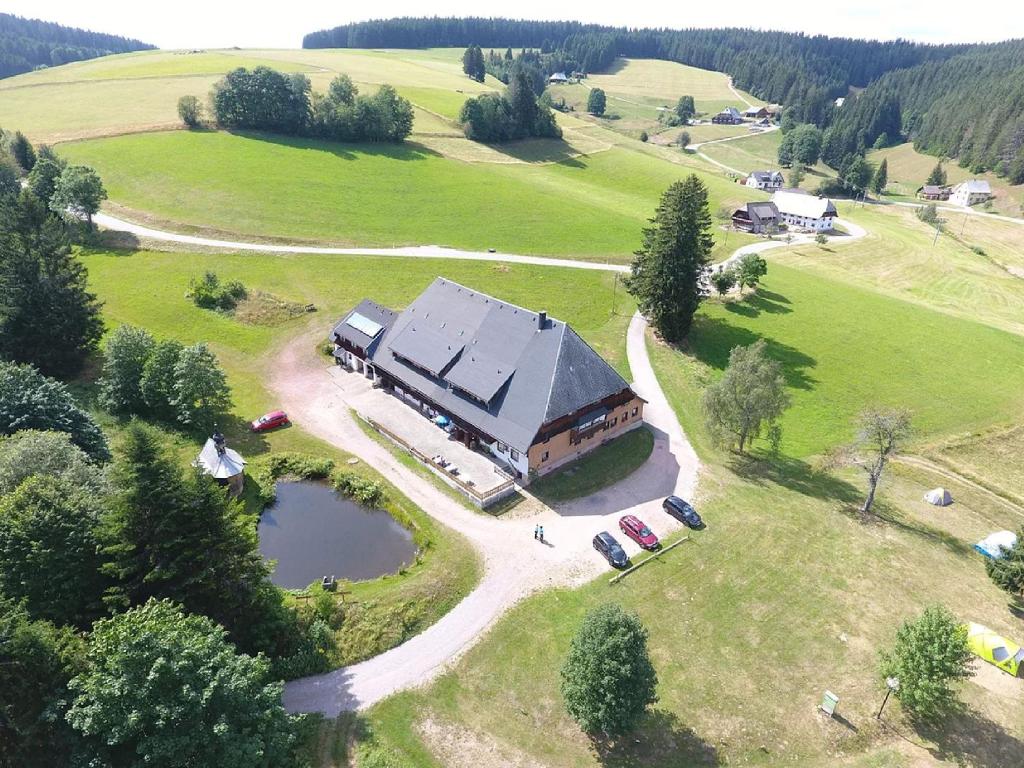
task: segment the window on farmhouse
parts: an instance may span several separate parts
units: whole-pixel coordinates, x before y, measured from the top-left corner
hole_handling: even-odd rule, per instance
[[[498,452],[503,454],[507,452],[507,446],[499,441],[497,444],[497,448]]]
[[[547,461],[549,457],[549,453],[548,451],[544,451],[541,457],[541,462],[545,462]]]
[[[510,453],[510,457],[512,461],[517,461],[519,458],[519,453],[516,449],[512,449]]]
[[[636,417],[638,414],[638,407],[634,407],[632,410],[632,416]]]

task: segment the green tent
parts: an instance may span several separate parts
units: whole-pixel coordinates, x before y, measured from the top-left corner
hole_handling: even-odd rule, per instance
[[[1008,673],[1016,677],[1024,676],[1024,649],[1011,641],[1005,639],[986,627],[975,623],[970,623],[968,627],[968,646],[972,653]]]

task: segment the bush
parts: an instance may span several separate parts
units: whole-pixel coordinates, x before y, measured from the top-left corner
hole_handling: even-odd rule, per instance
[[[917,209],[916,214],[921,221],[932,226],[937,225],[940,221],[936,205],[933,202]]]
[[[86,455],[84,451],[73,443],[70,436],[64,432],[23,429],[8,437],[0,437],[0,496],[10,493],[30,477],[42,475],[62,479],[72,486],[94,496],[101,496],[109,490],[106,473]]]
[[[639,135],[639,140],[642,142],[646,143],[649,139],[648,133],[646,131],[642,130]]]
[[[201,280],[190,282],[188,295],[196,306],[203,308],[224,311],[229,311],[235,308],[238,302],[246,298],[247,291],[244,285],[238,281],[232,281],[222,284],[218,276],[213,272],[207,271]]]
[[[369,479],[355,473],[343,471],[332,473],[331,482],[335,490],[365,506],[378,507],[382,505],[386,497],[383,487],[378,481]]]
[[[201,123],[201,109],[199,101],[197,97],[193,95],[185,95],[179,98],[177,108],[178,114],[184,124],[190,129],[199,127]]]

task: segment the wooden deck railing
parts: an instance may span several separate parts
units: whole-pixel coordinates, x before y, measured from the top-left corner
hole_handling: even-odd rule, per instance
[[[424,454],[393,432],[369,417],[359,414],[371,427],[412,455],[429,468],[466,495],[479,506],[484,507],[503,498],[514,490],[515,484],[511,476],[496,465],[492,469],[505,480],[497,486],[483,491],[473,485],[467,483],[434,462]]]

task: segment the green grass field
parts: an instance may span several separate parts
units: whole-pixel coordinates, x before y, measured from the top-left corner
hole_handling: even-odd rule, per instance
[[[752,136],[741,141],[733,141],[707,145],[701,148],[701,152],[715,160],[745,173],[755,170],[779,168],[777,154],[782,138],[780,130]],[[823,178],[835,176],[837,172],[820,162],[816,165],[808,169],[801,188],[813,191]],[[784,175],[788,175],[784,169]]]
[[[288,72],[302,72],[311,78],[314,90],[323,91],[338,72],[347,73],[364,92],[373,93],[382,82],[392,84],[419,108],[413,131],[435,134],[440,129],[436,118],[430,119],[429,112],[453,121],[467,96],[502,86],[491,78],[481,85],[462,75],[459,50],[437,49],[428,51],[286,50],[216,50],[191,53],[176,51],[149,51],[108,57],[51,68],[0,80],[0,125],[15,126],[35,141],[53,143],[79,138],[112,135],[178,126],[176,107],[179,96],[190,94],[205,99],[212,86],[223,74],[236,67],[270,66]]]
[[[854,511],[864,488],[854,473],[819,474],[800,457],[748,462],[720,452],[709,442],[700,417],[699,398],[731,345],[766,336],[794,386],[794,406],[784,419],[786,454],[797,456],[846,438],[848,415],[877,398],[915,406],[922,439],[976,420],[1019,414],[1024,393],[1019,386],[1024,353],[1017,336],[773,264],[761,296],[737,312],[712,303],[703,310],[686,353],[649,340],[655,370],[705,464],[699,507],[710,526],[664,558],[611,587],[601,578],[578,590],[547,591],[519,605],[452,671],[425,690],[403,693],[373,708],[367,716],[371,749],[398,756],[415,765],[463,765],[450,759],[461,751],[494,756],[483,765],[612,766],[778,765],[910,766],[938,761],[977,765],[1009,765],[1024,751],[1024,721],[1011,681],[984,676],[963,686],[967,708],[948,728],[912,731],[893,706],[888,720],[911,740],[903,743],[873,719],[883,693],[877,673],[877,650],[890,642],[898,621],[939,600],[961,616],[1019,637],[1019,626],[969,546],[988,530],[1019,525],[1019,518],[984,495],[921,471],[895,468],[884,481],[876,518],[864,523]],[[615,747],[596,747],[566,718],[558,690],[558,672],[571,636],[587,608],[617,600],[638,613],[649,630],[652,655],[660,680],[659,701],[639,732]],[[825,689],[839,692],[845,725],[823,721],[814,709]],[[928,383],[930,352],[953,343],[959,363]],[[922,501],[924,491],[941,483],[953,488],[957,507],[939,512]],[[996,354],[1010,357],[1003,368],[979,381],[971,366]]]
[[[72,161],[94,165],[102,176],[112,203],[180,229],[199,229],[227,234],[313,240],[364,246],[422,244],[602,259],[624,264],[640,244],[640,231],[654,211],[661,192],[689,171],[624,147],[550,164],[461,163],[409,142],[399,146],[354,146],[269,136],[177,131],[134,135],[62,145],[61,151]],[[714,206],[751,198],[753,193],[717,177],[706,175]],[[744,242],[743,235],[730,237],[733,249]]]

